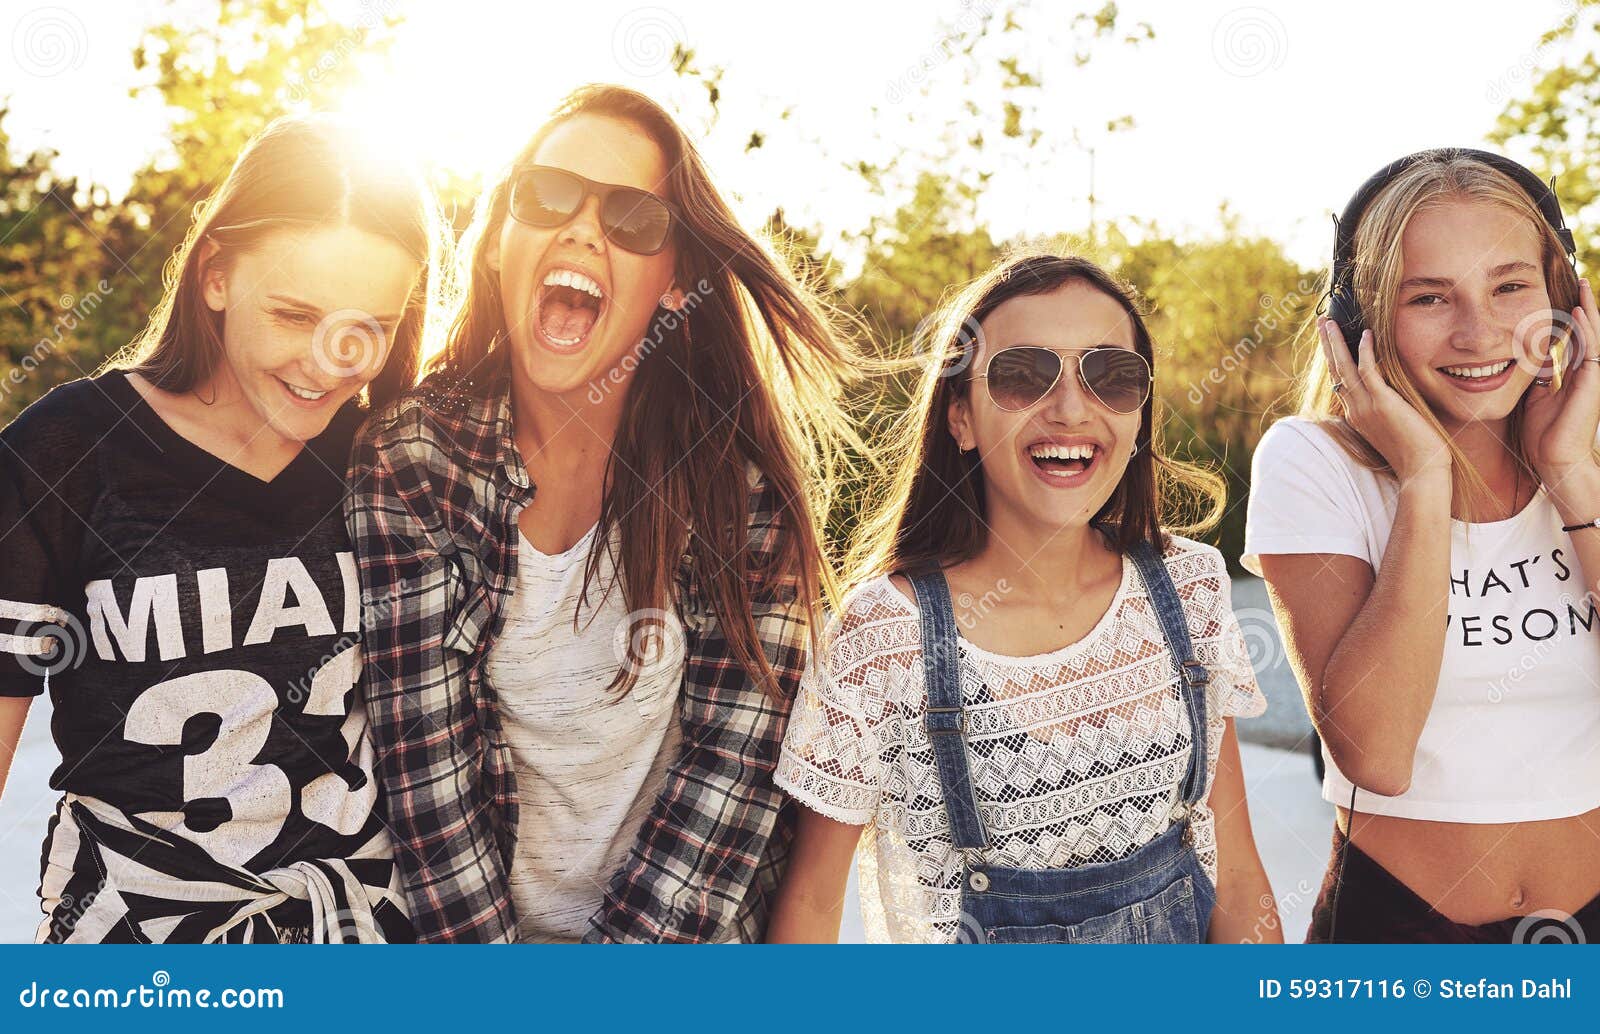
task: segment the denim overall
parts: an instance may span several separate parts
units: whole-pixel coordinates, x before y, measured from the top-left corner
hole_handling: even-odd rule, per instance
[[[1205,940],[1216,892],[1191,844],[1191,810],[1204,794],[1206,775],[1206,668],[1195,659],[1182,606],[1163,560],[1149,543],[1139,543],[1130,553],[1148,592],[1174,662],[1192,731],[1190,758],[1180,802],[1172,807],[1170,827],[1126,858],[1063,869],[1032,870],[982,865],[978,853],[989,846],[976,802],[966,750],[955,622],[947,584],[941,571],[909,576],[919,605],[928,701],[926,727],[934,752],[954,846],[966,858],[957,941],[984,943],[1198,943]]]

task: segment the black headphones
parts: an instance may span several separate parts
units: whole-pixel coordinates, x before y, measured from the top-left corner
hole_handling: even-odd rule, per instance
[[[1341,215],[1335,219],[1335,246],[1326,311],[1339,327],[1352,354],[1356,355],[1361,334],[1366,328],[1365,319],[1355,298],[1353,265],[1356,230],[1366,209],[1376,195],[1404,170],[1419,162],[1468,158],[1489,166],[1509,176],[1524,190],[1557,235],[1570,262],[1575,263],[1575,242],[1571,230],[1566,227],[1559,202],[1552,183],[1547,184],[1530,170],[1515,161],[1495,153],[1467,148],[1435,148],[1414,153],[1391,162],[1368,179],[1351,198]]]

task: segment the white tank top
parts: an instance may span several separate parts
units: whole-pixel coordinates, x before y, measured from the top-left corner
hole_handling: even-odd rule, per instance
[[[1357,812],[1437,821],[1507,823],[1573,816],[1600,806],[1600,618],[1560,516],[1541,487],[1529,505],[1508,520],[1484,523],[1452,522],[1448,615],[1418,615],[1416,621],[1446,621],[1446,637],[1438,688],[1416,749],[1411,787],[1396,798],[1358,791]],[[1287,418],[1272,426],[1255,451],[1243,566],[1259,574],[1259,555],[1329,553],[1357,556],[1379,571],[1399,501],[1394,480],[1359,465],[1322,427],[1301,418]],[[1324,799],[1342,806],[1350,803],[1352,786],[1334,764],[1324,744]]]
[[[484,673],[499,698],[501,720],[514,760],[519,813],[516,849],[510,882],[520,941],[573,941],[582,938],[613,874],[623,864],[677,751],[681,736],[676,716],[684,659],[683,637],[673,628],[629,623],[620,583],[614,584],[610,550],[604,556],[574,631],[574,612],[583,581],[583,570],[595,532],[593,527],[577,544],[559,555],[542,554],[519,532],[518,573],[503,629],[488,651]],[[639,679],[627,697],[619,699],[609,685],[627,656],[630,634],[638,656],[641,636],[660,649],[643,651]]]

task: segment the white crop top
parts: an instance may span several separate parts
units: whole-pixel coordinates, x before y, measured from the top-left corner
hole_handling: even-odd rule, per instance
[[[1580,814],[1600,805],[1600,626],[1570,539],[1555,508],[1541,487],[1531,502],[1509,520],[1485,523],[1452,522],[1447,632],[1437,693],[1417,746],[1410,789],[1396,798],[1358,791],[1356,811],[1426,820],[1489,823],[1541,820]],[[1276,423],[1260,441],[1254,456],[1243,565],[1258,575],[1260,555],[1326,553],[1356,556],[1379,571],[1397,508],[1398,487],[1391,478],[1359,465],[1321,425],[1293,416]],[[1324,800],[1348,805],[1352,786],[1338,770],[1324,745]]]

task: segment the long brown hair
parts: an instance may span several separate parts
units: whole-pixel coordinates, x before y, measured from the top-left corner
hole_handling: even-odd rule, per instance
[[[824,304],[753,235],[739,225],[693,144],[667,112],[643,94],[613,85],[589,85],[568,96],[481,199],[461,246],[466,288],[444,348],[429,364],[430,382],[436,374],[446,388],[479,395],[506,390],[511,363],[498,276],[488,265],[488,252],[507,216],[511,168],[529,161],[556,126],[581,114],[608,117],[633,125],[659,147],[669,172],[666,189],[678,212],[675,282],[691,295],[683,313],[659,312],[652,329],[658,336],[626,386],[625,413],[608,457],[600,517],[585,569],[585,595],[615,528],[620,528],[617,569],[628,610],[665,610],[681,555],[691,553],[695,572],[737,661],[750,677],[773,692],[777,687],[753,620],[755,599],[796,591],[807,624],[818,595],[838,595],[818,518],[829,509],[845,447],[859,445],[837,398],[863,364],[842,331],[843,318]],[[746,548],[750,493],[744,477],[747,462],[762,471],[777,494],[782,555],[755,559]],[[637,679],[632,665],[623,665],[612,688],[625,695]]]
[[[1578,304],[1578,281],[1561,242],[1525,190],[1508,175],[1471,157],[1441,152],[1410,165],[1372,199],[1355,230],[1354,281],[1356,299],[1373,331],[1374,359],[1385,381],[1432,425],[1452,455],[1453,492],[1467,521],[1494,508],[1490,490],[1479,472],[1450,437],[1402,365],[1394,333],[1403,265],[1401,241],[1411,219],[1424,210],[1453,201],[1472,201],[1496,205],[1514,212],[1534,228],[1540,241],[1542,270],[1553,312],[1568,313]],[[1394,476],[1387,461],[1344,421],[1342,404],[1332,390],[1333,376],[1319,344],[1315,314],[1301,331],[1301,347],[1310,349],[1312,361],[1301,373],[1299,416],[1324,423],[1344,449],[1364,466]],[[1525,471],[1533,471],[1521,434],[1521,403],[1512,413],[1507,444]]]
[[[887,490],[863,518],[848,557],[848,587],[886,573],[948,566],[977,556],[989,538],[982,467],[978,452],[963,453],[948,430],[947,415],[953,400],[970,397],[972,366],[981,340],[981,322],[1004,302],[1020,296],[1048,294],[1070,283],[1082,283],[1117,301],[1131,320],[1136,350],[1156,369],[1152,340],[1134,292],[1097,265],[1081,257],[1033,254],[1012,257],[957,291],[924,326],[926,330],[914,347],[927,358],[919,388],[893,443],[884,452],[885,466],[894,473]],[[1181,533],[1199,532],[1214,525],[1223,511],[1225,485],[1216,473],[1161,455],[1154,390],[1142,409],[1136,450],[1113,494],[1091,520],[1104,529],[1112,547],[1123,553],[1140,541],[1164,546],[1163,513],[1171,508],[1171,487],[1186,488],[1202,506],[1194,519],[1170,526]]]
[[[164,391],[185,392],[207,383],[223,351],[223,315],[207,306],[202,291],[206,263],[202,241],[211,241],[218,247],[210,262],[226,264],[271,233],[285,229],[347,224],[396,243],[421,265],[422,271],[394,332],[392,346],[383,368],[363,392],[373,407],[387,403],[416,382],[427,320],[440,293],[439,271],[449,241],[431,192],[415,170],[369,147],[358,127],[328,115],[279,117],[249,142],[216,192],[195,208],[193,224],[163,272],[165,290],[143,333],[106,365],[136,372]]]

